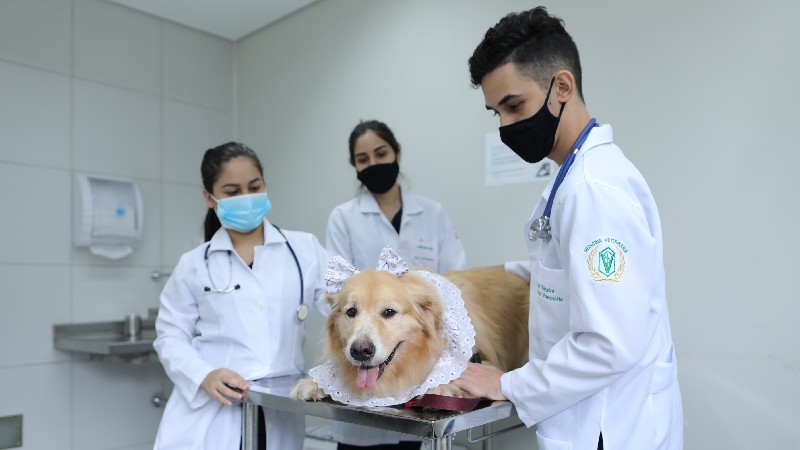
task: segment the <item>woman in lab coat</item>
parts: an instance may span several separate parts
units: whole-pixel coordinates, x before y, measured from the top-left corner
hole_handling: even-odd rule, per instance
[[[610,125],[597,125],[589,115],[582,98],[580,65],[576,46],[560,21],[541,7],[505,17],[487,33],[469,61],[473,84],[482,88],[486,107],[499,115],[501,140],[527,162],[538,162],[546,156],[560,165],[559,175],[547,186],[524,229],[529,261],[521,267],[510,264],[505,268],[531,280],[529,363],[508,373],[472,363],[455,383],[475,395],[513,402],[522,421],[528,426],[535,425],[540,450],[590,450],[606,448],[617,450],[679,450],[683,444],[681,399],[666,299],[661,226],[655,202],[644,178],[614,143]]]
[[[465,267],[465,252],[452,224],[440,204],[428,198],[413,194],[397,182],[399,172],[400,146],[387,124],[374,120],[360,122],[352,131],[349,138],[349,159],[365,189],[354,198],[336,207],[329,216],[326,232],[326,245],[330,255],[341,255],[359,269],[374,269],[384,245],[393,248],[411,265],[428,268],[440,273]],[[421,444],[412,437],[379,429],[333,421],[332,430],[340,450],[370,446],[383,449],[395,448],[419,449]]]
[[[207,242],[184,254],[163,289],[156,325],[157,336],[154,345],[165,371],[175,386],[164,411],[154,448],[158,450],[238,450],[241,442],[241,408],[227,398],[242,399],[247,395],[250,380],[302,373],[304,369],[302,345],[308,307],[322,299],[324,272],[329,257],[314,235],[297,231],[279,230],[264,218],[271,205],[265,190],[262,167],[255,153],[243,144],[232,142],[208,150],[203,159],[201,170],[208,211],[205,226]],[[264,414],[267,448],[271,450],[301,449],[304,435],[304,416],[266,410]]]

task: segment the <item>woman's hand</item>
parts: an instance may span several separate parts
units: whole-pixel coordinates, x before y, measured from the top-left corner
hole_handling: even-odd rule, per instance
[[[246,400],[247,392],[250,386],[249,382],[243,378],[237,373],[226,368],[221,368],[212,371],[207,375],[200,386],[211,396],[224,405],[230,406],[233,403],[225,396],[242,401]],[[236,391],[231,388],[238,388],[241,392]]]

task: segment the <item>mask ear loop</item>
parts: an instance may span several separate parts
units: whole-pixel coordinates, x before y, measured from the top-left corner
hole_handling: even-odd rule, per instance
[[[555,75],[551,80],[551,82],[546,96],[545,103],[545,104],[549,104],[549,96],[550,96],[555,79]],[[558,117],[559,120],[563,113],[564,107],[565,109],[566,102],[561,102],[561,105]]]
[[[555,75],[551,80],[551,82],[549,86],[548,91],[546,95],[545,103],[548,104],[549,104],[549,97],[551,93],[553,85],[555,80]]]

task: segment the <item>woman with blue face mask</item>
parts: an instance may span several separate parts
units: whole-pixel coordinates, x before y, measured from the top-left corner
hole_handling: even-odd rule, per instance
[[[265,217],[272,206],[265,189],[262,167],[255,153],[243,144],[231,142],[206,151],[201,167],[204,195],[208,208],[205,224],[206,242],[182,256],[162,292],[154,345],[162,365],[175,386],[165,409],[156,439],[154,449],[193,449],[238,450],[241,444],[241,409],[227,398],[245,399],[251,380],[302,373],[304,366],[302,349],[308,306],[315,303],[324,313],[322,299],[324,273],[329,256],[313,234],[278,229]],[[274,450],[301,449],[305,427],[302,415],[263,411],[260,422],[260,447]]]

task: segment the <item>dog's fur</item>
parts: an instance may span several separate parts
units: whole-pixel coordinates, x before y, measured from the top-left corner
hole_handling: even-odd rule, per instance
[[[442,334],[444,303],[431,283],[413,270],[399,277],[387,272],[363,271],[349,278],[339,293],[327,295],[332,309],[326,320],[325,357],[335,359],[337,376],[341,376],[351,392],[373,397],[396,396],[422,384],[439,358],[446,344]],[[449,272],[444,276],[460,289],[467,310],[476,332],[474,352],[479,352],[483,363],[491,364],[505,371],[520,367],[527,361],[528,345],[528,311],[529,285],[520,278],[501,270],[472,269]],[[294,399],[319,400],[327,396],[312,379],[306,378],[298,382],[290,394]],[[451,384],[434,387],[427,392],[461,397],[467,394]]]

